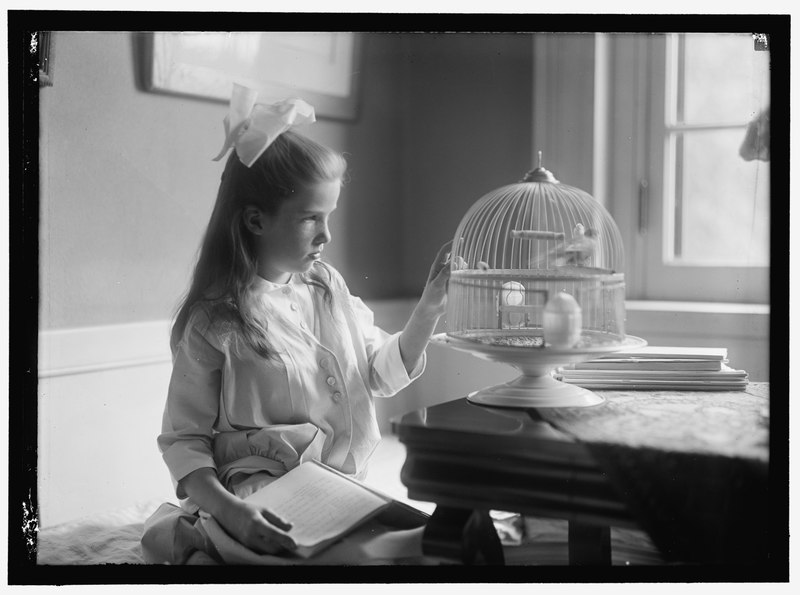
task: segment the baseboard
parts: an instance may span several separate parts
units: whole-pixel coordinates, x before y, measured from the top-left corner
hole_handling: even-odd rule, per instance
[[[123,368],[166,363],[170,361],[169,338],[170,320],[160,320],[136,323],[42,331],[39,335],[39,378],[46,378],[96,372]]]

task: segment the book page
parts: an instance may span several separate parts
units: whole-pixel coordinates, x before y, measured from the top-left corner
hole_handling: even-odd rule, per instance
[[[368,489],[313,462],[306,462],[250,496],[245,500],[262,505],[294,524],[288,533],[300,547],[308,547],[341,534],[380,508],[388,504],[386,500]]]

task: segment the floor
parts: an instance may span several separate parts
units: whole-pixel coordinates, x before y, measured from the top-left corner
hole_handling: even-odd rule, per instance
[[[429,514],[433,512],[435,504],[428,502],[423,502],[409,499],[407,490],[400,480],[400,472],[405,460],[406,452],[405,447],[394,435],[386,434],[382,439],[370,461],[369,472],[364,482],[391,496]]]

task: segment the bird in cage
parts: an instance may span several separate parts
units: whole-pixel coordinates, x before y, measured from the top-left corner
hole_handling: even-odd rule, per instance
[[[572,240],[565,248],[565,264],[573,266],[589,266],[591,259],[595,252],[598,244],[596,231],[592,228],[586,229],[583,224],[577,223],[573,231]]]
[[[574,228],[569,242],[567,244],[564,233],[552,233],[546,236],[541,232],[535,232],[519,230],[512,231],[512,237],[516,239],[532,240],[537,239],[545,239],[555,242],[555,245],[531,262],[532,268],[554,268],[566,266],[589,266],[598,246],[598,235],[595,229],[586,227],[581,223],[577,223]]]

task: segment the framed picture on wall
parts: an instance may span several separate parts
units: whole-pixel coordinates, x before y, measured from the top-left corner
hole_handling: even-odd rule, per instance
[[[152,32],[144,34],[144,84],[148,91],[204,98],[227,103],[231,95],[232,84],[237,83],[259,90],[259,102],[268,103],[292,97],[304,99],[314,106],[317,116],[338,119],[353,119],[357,116],[359,78],[361,63],[361,39],[357,33],[345,32]]]
[[[53,86],[53,64],[54,58],[53,35],[52,31],[37,31],[37,48],[39,60],[39,87]]]

